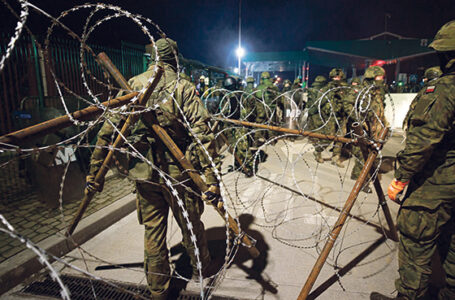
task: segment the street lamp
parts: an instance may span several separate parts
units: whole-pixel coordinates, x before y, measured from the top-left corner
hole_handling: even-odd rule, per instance
[[[238,60],[238,74],[241,75],[241,59],[244,57],[245,53],[245,49],[240,46],[236,49],[236,53]]]
[[[241,40],[241,14],[242,0],[239,0],[239,25],[238,30],[239,28],[238,35],[238,47],[236,50],[236,54],[238,58],[238,73],[240,77],[241,75],[241,60],[244,55],[245,55],[245,51],[242,47]]]
[[[238,58],[243,58],[245,54],[245,49],[241,47],[238,47],[236,50],[236,54]]]

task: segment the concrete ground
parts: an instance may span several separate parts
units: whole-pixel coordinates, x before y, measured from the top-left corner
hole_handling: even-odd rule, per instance
[[[248,234],[256,239],[261,258],[253,262],[244,247],[240,247],[233,261],[218,277],[211,290],[214,295],[232,296],[241,299],[296,299],[326,241],[331,228],[339,216],[338,210],[343,206],[354,184],[350,177],[350,172],[354,163],[354,158],[344,162],[346,168],[339,168],[331,164],[329,160],[331,153],[326,151],[323,156],[328,160],[323,164],[316,164],[312,153],[313,147],[304,139],[295,141],[279,141],[276,145],[267,147],[268,158],[266,162],[260,164],[257,176],[246,178],[241,172],[230,172],[223,176],[224,194],[229,212],[234,216],[240,216],[241,224]],[[368,299],[371,291],[379,291],[388,295],[394,292],[394,281],[397,275],[396,243],[383,237],[382,227],[387,227],[375,193],[368,194],[361,192],[351,212],[353,217],[348,219],[313,287],[311,296],[320,299]],[[139,284],[147,284],[141,267],[98,271],[94,269],[99,265],[143,262],[143,228],[138,224],[136,213],[132,213],[64,257],[70,263],[104,279]],[[225,228],[223,220],[211,207],[206,207],[203,218],[207,231],[211,253],[215,261],[223,260],[225,253]],[[177,246],[181,239],[179,228],[170,217],[168,235],[169,246]],[[402,146],[402,136],[395,136],[387,143],[382,155],[394,155]],[[385,193],[394,173],[382,174],[381,183]],[[78,272],[58,264],[53,265],[63,273],[77,274]],[[190,282],[185,289],[200,293],[200,286],[194,282]],[[5,299],[23,299],[12,291],[0,298]],[[394,220],[398,209],[397,205],[388,201]],[[183,257],[180,253],[170,257],[178,266]],[[224,172],[232,161],[232,156],[227,155],[223,168]]]

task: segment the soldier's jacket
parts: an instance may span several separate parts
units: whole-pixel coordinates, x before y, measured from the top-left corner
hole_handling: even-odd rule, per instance
[[[356,120],[360,122],[367,126],[367,129],[372,137],[376,137],[382,129],[384,127],[388,127],[388,123],[385,117],[385,109],[384,105],[385,101],[385,89],[381,86],[374,85],[367,81],[364,81],[360,94],[357,99],[356,107],[358,120]]]
[[[348,89],[344,88],[348,85],[343,81],[337,81],[333,80],[328,83],[322,90],[322,94],[324,94],[321,104],[321,109],[323,113],[327,115],[331,115],[332,109],[335,114],[340,115],[344,114],[343,108],[343,104],[347,95]]]
[[[177,75],[172,66],[167,64],[163,63],[164,73],[161,79],[147,103],[147,108],[159,104],[159,109],[155,110],[158,123],[162,126],[184,154],[190,159],[196,169],[201,170],[205,176],[207,184],[212,184],[217,182],[207,156],[203,152],[202,148],[198,145],[195,139],[183,125],[183,118],[179,106],[191,127],[194,135],[200,139],[212,157],[215,157],[214,147],[211,143],[214,137],[207,125],[208,113],[199,97],[196,96],[196,88],[188,81],[182,78],[177,84]],[[166,147],[153,132],[151,119],[149,114],[143,113],[134,127],[128,139],[142,155],[174,178],[181,179],[185,176],[180,168],[178,163]],[[130,164],[130,173],[136,180],[149,180],[157,182],[162,180],[149,164],[140,159],[131,159]],[[147,71],[127,81],[133,90],[140,90],[147,86],[148,80],[153,74],[154,65],[150,65]],[[105,122],[98,135],[97,145],[107,145],[112,142],[113,130],[112,126]],[[94,174],[101,164],[106,152],[96,149],[92,156],[90,173]],[[174,100],[170,96],[175,87]],[[117,117],[114,122],[118,121]]]
[[[253,84],[248,83],[241,98],[241,119],[246,121],[255,122],[256,120],[256,104],[257,100],[255,99],[254,94],[253,95],[254,89]]]
[[[413,195],[422,190],[421,194],[413,198],[413,203],[425,207],[433,208],[440,203],[428,199],[453,197],[455,184],[455,74],[451,73],[443,76],[433,82],[432,86],[427,88],[416,100],[416,106],[410,118],[405,149],[398,153],[397,158],[400,167],[395,171],[395,178],[403,182],[413,179],[409,188],[417,191]],[[429,193],[427,196],[422,193]]]
[[[434,81],[437,79],[433,79],[425,83],[421,90],[418,93],[411,103],[408,111],[403,121],[402,127],[405,131],[409,126],[409,121],[412,114],[414,110],[418,100],[426,91],[428,86],[432,86]]]
[[[322,95],[322,91],[324,87],[324,85],[319,84],[315,82],[312,85],[308,90],[308,101],[306,105],[308,109],[308,115],[311,116],[318,114],[318,105],[317,101]]]
[[[257,121],[259,123],[266,121],[270,117],[269,114],[275,110],[278,102],[279,105],[279,99],[277,99],[279,92],[278,88],[272,84],[271,80],[263,80],[263,83],[257,86],[254,95],[260,101],[256,101]],[[265,107],[264,104],[268,106],[270,110]]]

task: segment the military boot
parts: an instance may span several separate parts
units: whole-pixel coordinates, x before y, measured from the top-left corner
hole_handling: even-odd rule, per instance
[[[314,152],[314,154],[315,158],[318,163],[324,163],[324,159],[322,157],[322,153],[320,152]]]
[[[399,293],[398,294],[396,297],[389,297],[382,294],[376,292],[372,292],[370,295],[370,300],[394,300],[392,299],[401,300],[408,300],[409,298]]]
[[[332,157],[332,165],[335,165],[340,168],[344,168],[344,166],[341,160],[341,159],[340,155],[336,155]]]

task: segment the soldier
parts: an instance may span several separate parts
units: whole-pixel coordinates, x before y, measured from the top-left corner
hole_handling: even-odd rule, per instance
[[[204,75],[201,75],[199,79],[199,83],[196,86],[196,90],[197,88],[198,95],[202,97],[207,90],[208,90],[208,86],[206,84],[206,79]]]
[[[350,101],[356,101],[355,105],[356,105],[355,117],[359,123],[363,126],[370,138],[376,139],[383,127],[388,127],[388,123],[385,117],[384,108],[385,98],[385,84],[384,86],[385,70],[379,66],[371,66],[365,71],[364,80],[360,94],[356,96],[356,99]],[[354,166],[351,173],[351,179],[356,180],[360,174],[364,161],[364,159],[359,147],[353,147],[352,153],[356,158]],[[371,193],[371,190],[368,185],[364,185],[363,192]]]
[[[423,83],[424,83],[423,87],[416,96],[411,103],[410,107],[403,121],[403,123],[402,127],[405,132],[408,127],[408,123],[411,115],[417,103],[417,99],[418,99],[422,96],[419,94],[425,93],[426,90],[429,85],[432,85],[432,82],[437,79],[442,75],[442,72],[439,66],[435,66],[427,69],[424,74]]]
[[[283,85],[283,87],[281,92],[284,93],[290,91],[292,89],[292,85],[290,80],[289,79],[285,79],[287,80],[284,80]]]
[[[253,94],[254,90],[254,82],[255,82],[253,77],[247,77],[246,81],[247,83],[244,92],[242,96],[242,117],[241,115],[242,120],[246,120],[251,122],[255,122],[256,120],[256,111],[255,113],[256,100]]]
[[[169,175],[173,186],[177,191],[177,195],[173,195],[164,178],[144,160],[134,159],[130,161],[130,177],[134,178],[137,194],[137,208],[139,223],[145,225],[144,250],[144,266],[147,280],[153,299],[166,299],[171,278],[166,241],[167,221],[170,208],[182,232],[184,245],[190,258],[194,277],[198,273],[198,257],[201,264],[203,274],[207,274],[210,261],[204,227],[201,218],[204,207],[200,197],[192,191],[198,191],[195,186],[189,183],[189,177],[166,147],[155,134],[151,127],[153,122],[149,113],[143,113],[131,132],[129,139],[148,161]],[[177,75],[176,71],[178,50],[176,42],[168,38],[162,38],[155,42],[160,59],[158,63],[165,71],[152,96],[148,99],[147,107],[160,106],[155,112],[159,123],[168,133],[178,146],[193,163],[196,168],[205,175],[205,179],[210,188],[205,196],[219,193],[218,181],[202,149],[196,141],[193,134],[206,146],[211,155],[215,154],[212,147],[213,135],[207,125],[209,116],[201,101],[196,95],[196,90],[190,82],[182,78],[177,82]],[[87,188],[101,190],[102,186],[94,184],[94,178],[106,154],[105,150],[97,148],[92,154],[90,173],[87,177]],[[153,76],[156,61],[152,60],[151,64],[146,72],[132,78],[128,82],[132,89],[139,91],[147,85],[149,78]],[[98,135],[97,146],[107,146],[112,140],[114,128],[106,121]],[[185,126],[181,110],[192,129],[192,135]],[[182,207],[186,210],[184,214]]]
[[[245,128],[239,128],[234,130],[232,134],[229,134],[233,137],[230,140],[231,145],[236,148],[234,154],[239,158],[243,165],[241,167],[238,161],[234,158],[234,165],[238,170],[238,168],[248,177],[253,176],[253,155],[251,151],[252,141],[248,135],[247,136],[248,130]],[[237,103],[236,112],[231,114],[233,119],[245,119],[252,116],[250,116],[252,106],[249,101],[254,101],[253,96],[249,97],[243,93],[238,92],[227,95],[231,103]],[[238,86],[239,79],[234,77],[227,77],[224,83],[225,88],[229,91],[236,91]],[[240,106],[239,98],[244,102]],[[233,104],[231,104],[231,111],[233,108]],[[245,100],[244,97],[250,98]],[[253,106],[254,102],[252,102]]]
[[[343,128],[344,120],[343,103],[346,96],[346,89],[343,88],[347,86],[345,80],[345,73],[340,69],[335,68],[330,71],[329,76],[331,80],[321,91],[322,95],[316,106],[319,109],[316,118],[313,119],[317,128],[322,127],[318,132],[329,135],[335,135],[340,130],[344,136],[345,132],[345,128]],[[332,163],[340,167],[344,167],[341,161],[341,148],[343,146],[339,143],[335,143],[332,155]],[[322,153],[329,144],[325,141],[319,141],[316,145],[314,154],[318,162],[323,162]]]
[[[269,72],[262,72],[261,77],[262,83],[256,87],[254,95],[258,99],[255,101],[256,107],[256,123],[259,123],[263,124],[274,120],[270,119],[273,115],[276,121],[276,115],[277,99],[279,92],[277,87],[273,85]],[[268,137],[268,133],[262,130],[255,131],[255,141],[257,148],[266,142],[265,141]]]
[[[308,90],[308,100],[306,106],[308,109],[308,115],[307,130],[311,131],[316,130],[323,125],[321,118],[319,114],[319,101],[322,101],[322,92],[327,83],[327,79],[323,76],[319,75],[315,79],[311,86]],[[315,151],[314,153],[316,161],[319,163],[323,163],[324,161],[322,157],[321,151]],[[315,149],[318,149],[317,146],[321,141],[318,139],[309,139],[315,147]]]
[[[255,81],[253,77],[247,77],[246,82],[247,84],[244,91],[246,92],[244,93],[251,94],[254,90],[254,85]]]
[[[351,86],[355,86],[356,87],[361,85],[361,79],[358,77],[354,77],[351,82]]]
[[[399,251],[399,279],[394,283],[399,293],[395,299],[419,299],[424,297],[431,298],[428,294],[430,279],[432,271],[431,265],[432,258],[438,248],[446,275],[446,284],[439,292],[437,299],[455,299],[455,256],[454,203],[455,174],[454,170],[455,159],[455,20],[443,25],[429,46],[437,51],[443,75],[428,86],[425,92],[419,95],[415,109],[410,118],[405,148],[396,155],[399,165],[392,182],[389,186],[388,193],[390,199],[399,202],[396,196],[408,186],[398,215],[397,226],[400,232]],[[372,293],[371,299],[391,299],[377,293]]]
[[[302,88],[302,85],[301,78],[297,77],[294,81],[292,87],[292,89],[295,89]]]

